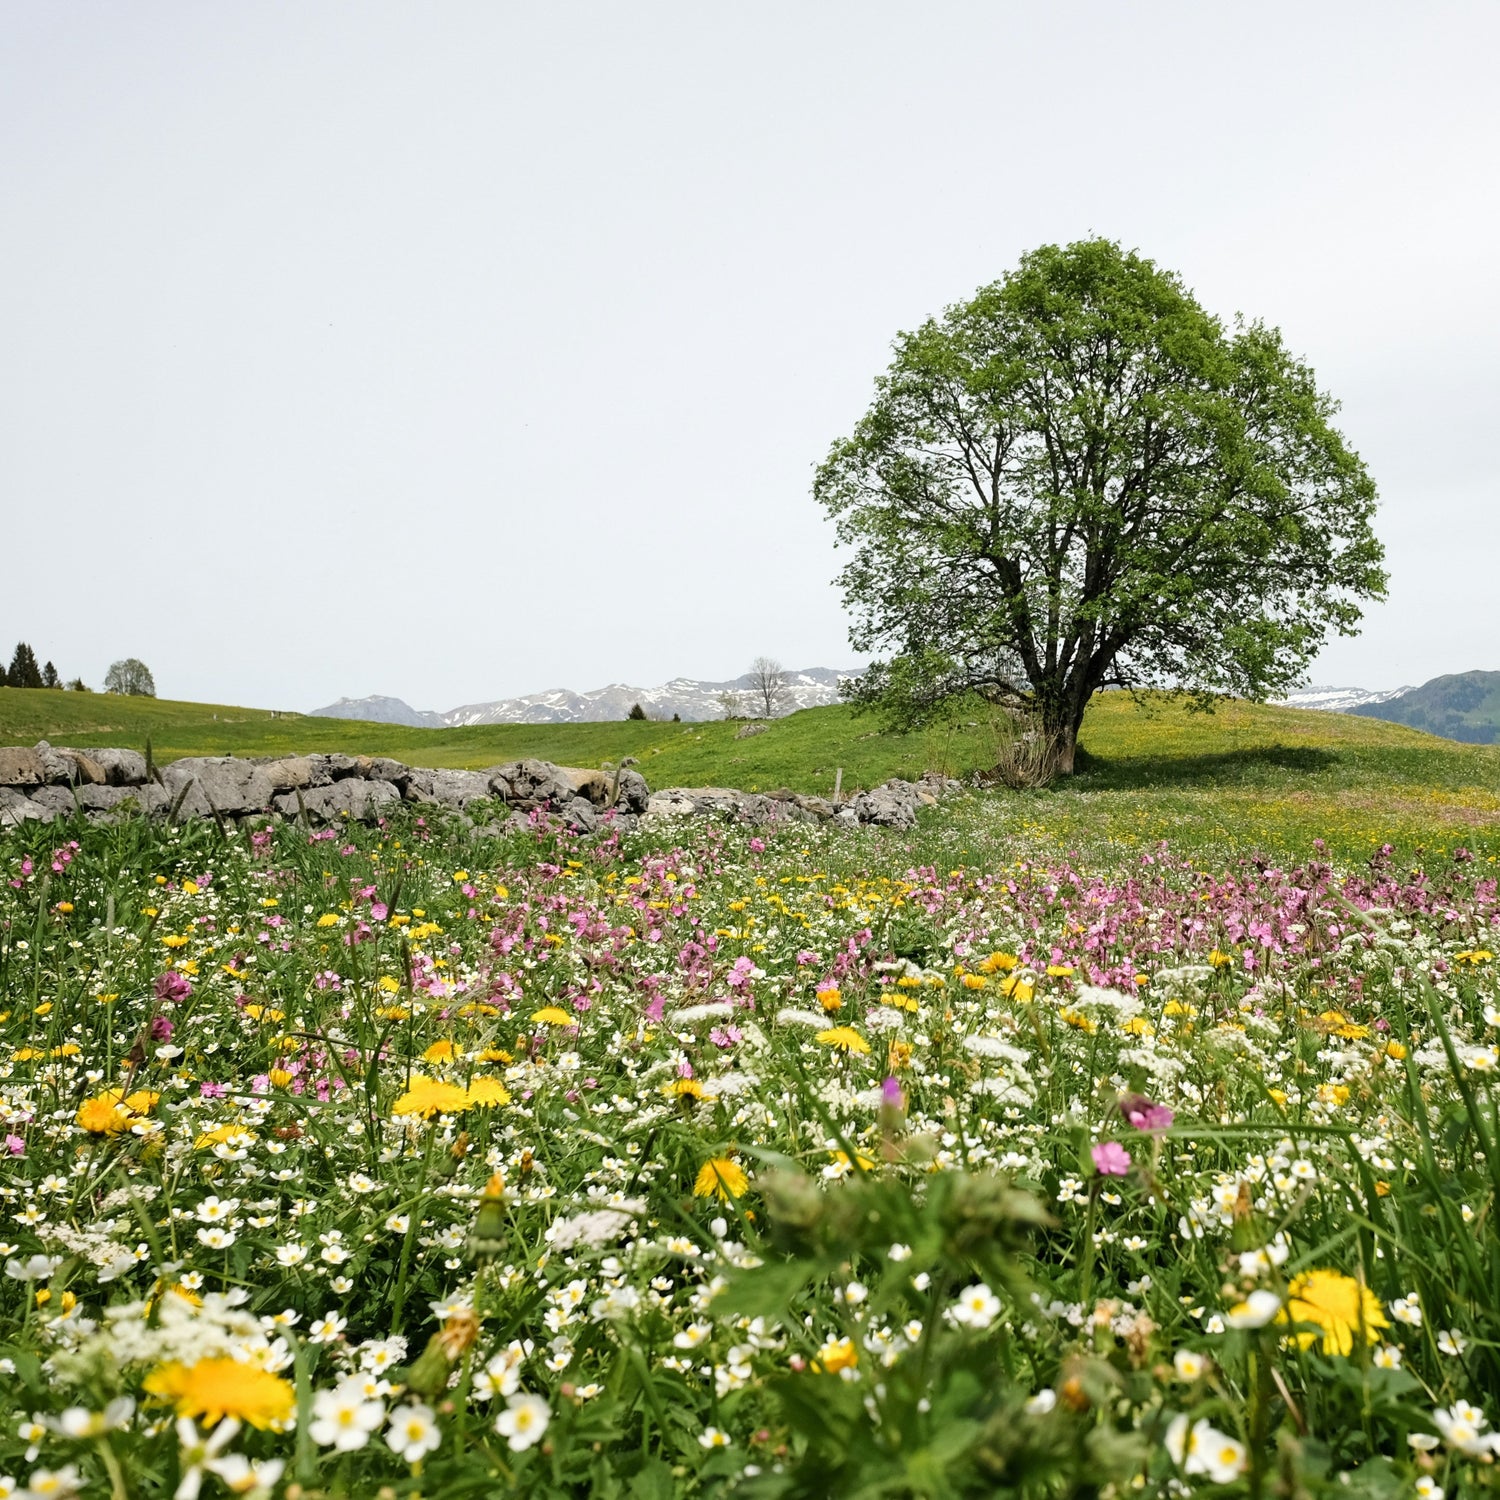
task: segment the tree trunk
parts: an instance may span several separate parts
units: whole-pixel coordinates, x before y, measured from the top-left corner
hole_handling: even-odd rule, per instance
[[[1070,724],[1063,726],[1054,733],[1054,768],[1057,775],[1072,775],[1074,770],[1077,730]]]

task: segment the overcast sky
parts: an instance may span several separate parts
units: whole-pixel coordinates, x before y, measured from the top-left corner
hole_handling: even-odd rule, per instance
[[[830,531],[809,495],[812,467],[863,412],[894,335],[1005,273],[1029,247],[1105,233],[1177,270],[1210,310],[1273,321],[1343,404],[1341,426],[1377,478],[1392,590],[1357,640],[1329,645],[1313,680],[1380,688],[1500,663],[1497,636],[1500,162],[1500,5],[1336,3],[797,4],[197,3],[11,3],[0,17],[0,629],[97,687],[115,657],[147,660],[162,696],[296,708],[382,691],[429,709],[554,687],[736,675],[760,652],[796,667],[850,663]]]

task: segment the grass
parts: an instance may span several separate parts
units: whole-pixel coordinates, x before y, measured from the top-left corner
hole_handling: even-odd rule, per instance
[[[1078,775],[1048,791],[987,799],[990,818],[1062,848],[1084,841],[1145,848],[1164,838],[1181,845],[1306,853],[1317,836],[1340,857],[1364,857],[1383,842],[1443,855],[1460,844],[1486,856],[1500,854],[1500,747],[1459,744],[1391,723],[1353,716],[1230,702],[1211,714],[1191,713],[1182,702],[1107,694],[1097,698],[1084,725]],[[528,756],[585,766],[633,755],[652,787],[722,785],[829,795],[840,767],[846,791],[933,769],[961,778],[991,762],[992,740],[982,724],[890,735],[844,706],[803,710],[742,741],[737,724],[628,722],[420,729],[212,705],[0,688],[0,744],[29,744],[42,737],[64,744],[143,746],[148,735],[159,763],[184,755],[263,755],[316,751],[382,754],[420,765],[473,768]]]

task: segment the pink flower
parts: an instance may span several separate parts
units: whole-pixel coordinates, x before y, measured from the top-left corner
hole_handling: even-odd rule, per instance
[[[25,1154],[25,1142],[23,1138],[12,1133],[6,1135],[4,1144],[7,1152],[13,1156],[20,1156]]]
[[[1128,1151],[1117,1142],[1101,1142],[1091,1147],[1091,1156],[1096,1170],[1103,1176],[1125,1176],[1129,1171],[1132,1159]]]
[[[1140,1095],[1128,1095],[1120,1100],[1120,1109],[1125,1119],[1136,1129],[1149,1132],[1170,1129],[1175,1119],[1173,1110]]]

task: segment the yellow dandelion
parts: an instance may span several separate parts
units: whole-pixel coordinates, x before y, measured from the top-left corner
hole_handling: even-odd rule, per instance
[[[705,1198],[715,1196],[721,1201],[740,1198],[748,1190],[749,1180],[747,1174],[732,1158],[718,1157],[707,1160],[698,1172],[693,1191],[695,1197]]]
[[[841,989],[837,986],[827,986],[817,990],[816,997],[822,1008],[827,1012],[836,1011],[842,1007]]]
[[[257,1428],[278,1428],[292,1416],[296,1393],[288,1381],[255,1364],[223,1356],[203,1359],[188,1367],[176,1361],[150,1372],[143,1385],[148,1393],[173,1402],[179,1417],[202,1418],[209,1427],[228,1416]]]
[[[457,1049],[451,1040],[444,1039],[430,1045],[421,1055],[424,1061],[434,1063],[449,1061],[453,1060],[456,1055]]]
[[[826,1343],[819,1351],[812,1365],[813,1369],[820,1372],[834,1374],[843,1370],[857,1367],[859,1361],[857,1348],[849,1337]]]
[[[88,1133],[101,1135],[114,1135],[126,1130],[132,1122],[132,1116],[123,1105],[118,1091],[111,1091],[86,1100],[79,1108],[75,1116],[75,1122]]]
[[[545,1006],[533,1013],[530,1018],[533,1024],[560,1027],[573,1026],[577,1024],[576,1019],[563,1008],[556,1006]]]
[[[484,1108],[507,1105],[511,1102],[511,1096],[503,1084],[494,1078],[482,1077],[474,1080],[467,1089],[467,1097],[470,1104],[475,1107]]]
[[[419,1115],[427,1120],[438,1114],[459,1114],[472,1107],[468,1091],[458,1085],[413,1074],[409,1081],[408,1090],[397,1099],[392,1107],[393,1116]]]
[[[839,1026],[816,1033],[816,1040],[824,1045],[847,1054],[869,1055],[871,1051],[870,1045],[854,1028],[847,1026]]]
[[[1009,972],[1018,966],[1019,960],[1015,954],[1001,951],[996,951],[991,953],[976,966],[981,973],[990,974],[999,971]]]
[[[1321,1336],[1322,1353],[1349,1355],[1356,1337],[1369,1339],[1373,1331],[1390,1326],[1382,1311],[1380,1302],[1368,1288],[1353,1278],[1331,1270],[1316,1270],[1303,1273],[1293,1278],[1288,1289],[1288,1304],[1277,1321],[1313,1325],[1319,1332],[1305,1331],[1294,1336],[1300,1346],[1306,1348]]]
[[[663,1086],[662,1092],[670,1097],[699,1100],[705,1097],[704,1089],[699,1081],[693,1078],[684,1077],[675,1079]]]

